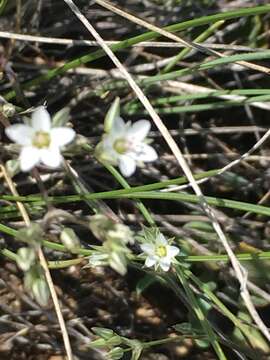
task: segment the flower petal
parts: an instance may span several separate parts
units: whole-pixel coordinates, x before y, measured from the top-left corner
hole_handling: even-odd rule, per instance
[[[32,141],[32,136],[34,135],[34,131],[30,126],[23,124],[15,124],[6,128],[5,131],[6,134],[9,139],[18,144],[24,146],[31,145]]]
[[[110,133],[114,134],[119,136],[119,135],[123,134],[126,130],[126,125],[124,121],[121,117],[116,117],[113,122],[112,127]]]
[[[178,254],[180,250],[175,246],[167,246],[167,257],[172,258],[176,256],[178,255],[176,254]]]
[[[102,141],[99,143],[97,145],[95,149],[95,154],[98,159],[103,162],[106,162],[112,165],[117,165],[118,159],[119,156],[113,148],[109,136],[104,136]]]
[[[145,143],[140,143],[136,145],[136,146],[132,156],[135,157],[137,161],[148,162],[154,161],[157,160],[158,156],[157,153],[153,147]]]
[[[23,147],[20,153],[20,158],[19,156],[20,162],[21,171],[26,172],[30,170],[35,166],[39,164],[40,158],[40,150],[34,147],[30,146],[25,146],[27,147]]]
[[[140,247],[142,251],[148,255],[154,255],[155,253],[155,248],[154,244],[144,243],[146,244],[141,244]]]
[[[159,262],[159,264],[162,270],[166,272],[167,271],[169,270],[171,264],[170,263],[170,262],[162,260]]]
[[[157,261],[156,260],[154,257],[148,256],[145,261],[145,266],[147,267],[151,267],[156,264]]]
[[[125,177],[129,177],[130,176],[135,172],[136,168],[136,163],[134,159],[128,156],[123,155],[119,157],[119,168],[121,172]]]
[[[129,138],[133,138],[137,141],[139,142],[143,141],[149,132],[151,127],[151,123],[147,120],[140,120],[136,122],[127,130],[127,135]]]
[[[58,167],[61,163],[62,161],[62,157],[58,147],[50,147],[52,148],[45,149],[41,149],[40,152],[40,158],[43,163],[49,167],[54,168]]]
[[[51,120],[50,116],[48,112],[44,106],[39,106],[32,114],[32,126],[35,130],[36,131],[40,131],[49,132],[51,127]]]
[[[157,245],[161,245],[164,246],[168,245],[168,242],[164,235],[161,233],[159,233],[156,239],[156,241]]]
[[[74,138],[76,134],[74,130],[70,128],[66,127],[59,127],[55,128],[52,128],[50,132],[50,134],[52,146],[61,147],[73,141]]]

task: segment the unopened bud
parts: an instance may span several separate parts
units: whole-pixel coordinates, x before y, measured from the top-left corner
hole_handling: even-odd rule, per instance
[[[89,224],[90,228],[93,233],[98,239],[105,240],[107,232],[113,225],[113,223],[111,219],[110,219],[106,216],[102,214],[97,214],[92,216],[91,217],[90,222]]]
[[[99,327],[92,327],[91,330],[97,335],[106,340],[107,340],[113,337],[115,333],[114,332],[113,330],[107,328]]]
[[[124,354],[124,352],[122,348],[118,347],[115,348],[111,350],[111,351],[107,353],[106,358],[106,359],[111,360],[117,360],[122,359],[122,358]]]
[[[126,274],[127,270],[127,261],[124,253],[118,252],[112,252],[110,255],[109,259],[109,263],[110,267],[121,275],[123,276]]]
[[[80,247],[80,241],[73,229],[69,228],[64,228],[60,235],[61,242],[63,243],[63,244],[69,251],[74,252]]]
[[[89,346],[92,348],[102,348],[106,347],[107,342],[105,342],[107,341],[101,338],[94,340],[89,343]]]
[[[32,289],[32,293],[36,301],[42,306],[46,306],[48,303],[49,298],[50,294],[49,289],[45,280],[46,279],[38,278],[33,282]]]
[[[111,347],[119,345],[122,343],[121,337],[119,335],[115,335],[109,339],[106,344],[109,347]]]
[[[18,266],[25,272],[28,271],[35,262],[36,256],[34,249],[26,247],[23,247],[19,249],[17,253],[17,257],[16,261]]]

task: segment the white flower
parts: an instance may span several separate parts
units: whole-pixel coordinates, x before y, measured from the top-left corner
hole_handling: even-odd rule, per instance
[[[150,162],[156,160],[158,156],[154,148],[146,143],[144,141],[151,128],[150,122],[146,120],[140,120],[132,124],[129,122],[125,123],[122,118],[118,116],[114,120],[108,133],[104,135],[102,140],[98,147],[98,151],[100,155],[100,159],[108,162],[114,165],[118,165],[121,172],[124,176],[128,177],[135,173],[137,162]]]
[[[179,249],[177,247],[169,245],[166,239],[163,234],[159,233],[155,239],[155,243],[147,243],[140,245],[142,250],[147,256],[145,262],[145,267],[150,267],[154,266],[156,271],[160,267],[164,271],[168,271],[170,267],[171,263],[175,256],[179,253]]]
[[[51,118],[44,106],[40,106],[32,113],[31,125],[19,124],[12,125],[6,128],[6,135],[13,141],[21,145],[20,160],[20,166],[22,171],[30,171],[33,167],[42,163],[52,168],[55,168],[59,166],[62,160],[62,156],[60,150],[61,147],[71,142],[75,136],[75,132],[73,129],[66,127],[51,127]]]

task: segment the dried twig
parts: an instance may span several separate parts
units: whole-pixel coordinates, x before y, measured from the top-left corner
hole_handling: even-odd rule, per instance
[[[42,43],[62,45],[69,45],[78,46],[85,45],[94,47],[98,45],[98,41],[86,40],[81,40],[65,38],[59,38],[39,36],[36,35],[22,34],[4,31],[0,31],[0,38],[11,39],[18,41],[25,41],[29,42]],[[170,48],[183,48],[186,46],[180,43],[160,41],[143,41],[138,44],[134,44],[130,47],[147,47]],[[259,48],[251,48],[246,46],[234,45],[220,44],[216,44],[204,43],[205,46],[212,49],[217,49],[235,51],[252,52],[259,51],[263,51]],[[104,41],[108,45],[114,45],[119,44],[119,41]]]

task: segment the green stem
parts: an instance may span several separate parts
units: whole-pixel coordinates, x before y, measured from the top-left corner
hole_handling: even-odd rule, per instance
[[[184,258],[185,261],[190,262],[207,262],[211,261],[215,262],[220,261],[229,261],[229,257],[226,255],[213,254],[211,255],[192,255],[185,257]],[[255,253],[247,253],[235,254],[238,260],[241,261],[265,260],[270,259],[270,251],[259,251]]]
[[[146,348],[159,345],[177,341],[180,341],[186,338],[199,339],[205,339],[205,336],[201,335],[201,336],[193,334],[187,335],[189,334],[184,334],[180,336],[171,337],[163,339],[155,340],[141,343],[141,346],[142,344],[143,348]]]
[[[74,258],[76,259],[65,260],[57,261],[59,260],[52,261],[48,261],[48,265],[50,269],[59,269],[68,267],[80,264],[84,259],[85,258]]]
[[[98,199],[118,199],[122,198],[139,199],[164,200],[173,201],[180,201],[200,204],[200,199],[195,195],[184,193],[176,193],[172,192],[170,193],[149,191],[147,192],[138,192],[136,186],[135,188],[96,193],[85,194],[81,196],[79,195],[72,195],[53,197],[49,197],[49,199],[53,204],[71,203],[83,201],[87,199],[93,200]],[[265,206],[221,198],[205,196],[205,199],[208,204],[224,208],[229,208],[247,212],[256,213],[262,215],[270,216],[270,208]],[[2,195],[0,198],[2,200],[26,202],[32,202],[38,205],[44,205],[44,201],[38,196],[20,196]]]

